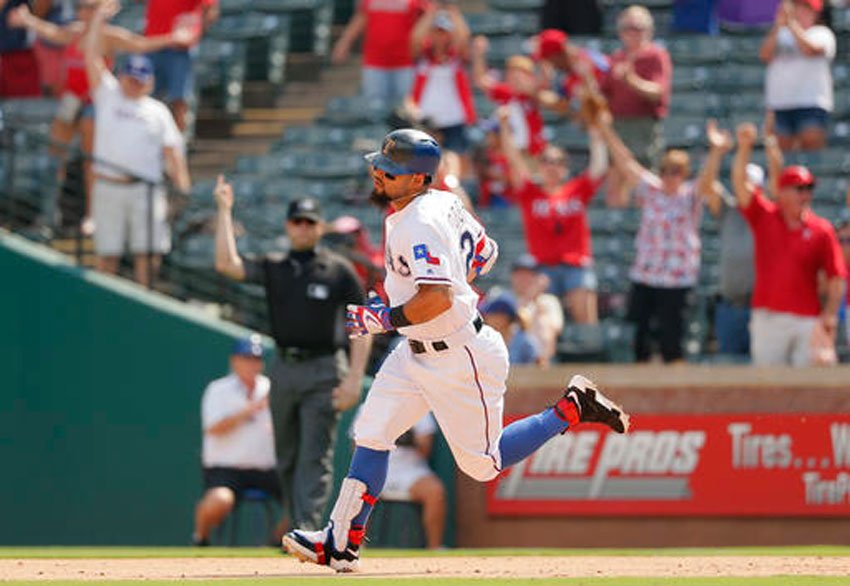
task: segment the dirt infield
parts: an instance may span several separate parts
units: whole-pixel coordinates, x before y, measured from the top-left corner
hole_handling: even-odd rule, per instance
[[[629,557],[623,556],[518,557],[366,558],[361,563],[361,575],[380,577],[454,578],[665,577],[706,577],[729,576],[746,577],[788,575],[850,576],[850,557],[792,556]],[[145,559],[0,559],[0,580],[118,580],[248,578],[294,577],[308,575],[332,575],[329,569],[300,563],[291,558],[153,558]]]

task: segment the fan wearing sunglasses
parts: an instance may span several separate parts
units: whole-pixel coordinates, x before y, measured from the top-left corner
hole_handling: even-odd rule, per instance
[[[590,227],[587,216],[587,206],[598,190],[608,169],[608,152],[597,130],[590,128],[590,162],[585,172],[570,179],[569,159],[563,150],[551,144],[546,146],[539,160],[539,178],[533,177],[530,167],[518,149],[511,128],[508,110],[503,107],[498,110],[503,151],[508,162],[510,183],[522,213],[528,251],[536,260],[550,281],[550,293],[558,297],[576,323],[597,323],[597,280],[593,267]]]
[[[809,366],[818,361],[815,340],[824,340],[834,345],[838,311],[843,298],[847,272],[844,257],[832,224],[815,214],[810,208],[816,179],[808,168],[796,165],[787,167],[780,174],[775,202],[770,201],[746,179],[746,166],[757,138],[757,130],[753,124],[740,124],[737,129],[738,149],[733,163],[732,180],[738,204],[752,232],[755,245],[755,282],[752,300],[751,339],[751,353],[755,365],[778,365]],[[826,277],[824,302],[819,294],[820,274]]]

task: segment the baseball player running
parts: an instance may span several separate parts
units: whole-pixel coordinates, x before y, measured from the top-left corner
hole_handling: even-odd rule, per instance
[[[493,479],[505,468],[526,458],[552,437],[581,422],[599,422],[622,434],[628,429],[629,416],[600,393],[591,381],[577,374],[554,406],[503,428],[503,402],[509,365],[507,349],[499,333],[484,324],[476,309],[477,297],[468,283],[493,268],[499,248],[454,194],[429,188],[441,157],[439,145],[428,135],[418,130],[402,129],[391,132],[384,140],[381,151],[367,155],[374,183],[373,201],[392,205],[395,212],[386,218],[385,285],[391,306],[374,297],[365,306],[349,305],[347,315],[349,336],[355,337],[397,330],[407,338],[386,359],[376,377],[354,426],[355,453],[326,528],[319,531],[292,530],[283,537],[283,548],[300,559],[345,572],[356,571],[368,517],[385,482],[389,452],[398,438],[430,409],[436,417],[460,469],[481,482]]]

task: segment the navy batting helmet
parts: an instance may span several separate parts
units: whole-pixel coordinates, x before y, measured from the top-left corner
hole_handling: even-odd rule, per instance
[[[382,144],[381,151],[368,154],[365,158],[373,166],[383,171],[394,175],[425,174],[433,176],[436,172],[441,158],[441,151],[439,145],[431,136],[424,132],[408,128],[393,131],[386,136]]]

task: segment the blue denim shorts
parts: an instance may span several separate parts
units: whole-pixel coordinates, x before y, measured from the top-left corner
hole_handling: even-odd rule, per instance
[[[190,51],[174,49],[164,49],[149,55],[153,63],[155,75],[155,86],[154,95],[167,102],[184,101],[188,100],[193,91],[192,58]]]
[[[443,148],[453,151],[459,154],[464,154],[468,149],[469,145],[469,141],[467,137],[465,125],[456,125],[438,129],[443,133]]]
[[[549,277],[550,281],[549,292],[560,298],[573,290],[581,288],[595,291],[598,287],[598,280],[592,267],[583,267],[565,264],[559,264],[557,265],[541,265],[540,270]]]
[[[777,135],[788,136],[793,136],[798,134],[807,129],[813,128],[826,130],[829,122],[829,114],[825,109],[813,107],[815,108],[799,108],[775,111],[775,127]]]

